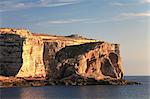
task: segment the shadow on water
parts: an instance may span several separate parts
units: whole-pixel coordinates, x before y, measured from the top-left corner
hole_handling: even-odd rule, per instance
[[[19,71],[21,67],[23,62],[22,63],[23,59],[22,61],[23,44],[24,38],[22,38],[18,35],[14,34],[1,34],[0,37],[0,72],[1,70],[0,75],[9,76],[15,76]]]

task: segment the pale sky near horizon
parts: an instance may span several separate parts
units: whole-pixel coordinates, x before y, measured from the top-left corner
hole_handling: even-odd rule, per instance
[[[90,38],[112,42],[119,43],[121,48],[121,53],[123,60],[123,65],[125,69],[125,75],[150,75],[150,35],[150,23],[149,25],[150,19],[150,0],[0,0],[0,27],[20,28],[24,28],[28,29],[33,32],[60,35],[80,34],[81,35]]]

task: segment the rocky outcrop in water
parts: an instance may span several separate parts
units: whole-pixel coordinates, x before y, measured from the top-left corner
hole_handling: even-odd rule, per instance
[[[104,79],[121,79],[124,75],[122,63],[120,53],[119,44],[115,44],[107,42],[94,40],[92,39],[88,39],[77,35],[65,36],[67,37],[61,36],[49,35],[43,34],[39,34],[31,33],[30,31],[22,29],[1,28],[0,31],[0,71],[1,69],[0,75],[7,76],[11,76],[25,78],[37,78],[56,80],[63,81],[67,79],[72,79],[75,77],[90,79],[94,79],[98,81]]]

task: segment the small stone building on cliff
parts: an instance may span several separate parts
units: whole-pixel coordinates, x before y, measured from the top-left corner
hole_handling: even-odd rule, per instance
[[[114,44],[102,41],[93,40],[80,37],[67,36],[69,37],[51,35],[30,33],[30,31],[22,29],[1,28],[0,31],[0,75],[8,76],[25,77],[29,77],[58,78],[62,78],[67,77],[74,74],[80,75],[85,77],[89,77],[97,79],[101,79],[110,76],[108,77],[117,78],[122,78],[124,73],[123,72],[122,63],[120,55],[119,45],[118,44]]]

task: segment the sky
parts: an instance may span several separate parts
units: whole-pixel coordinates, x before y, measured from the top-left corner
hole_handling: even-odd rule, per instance
[[[79,34],[86,37],[115,43],[119,43],[121,48],[121,54],[125,71],[125,75],[150,75],[150,22],[150,0],[0,0],[0,27],[20,28],[24,28],[36,33],[41,33],[58,35],[62,35]]]

